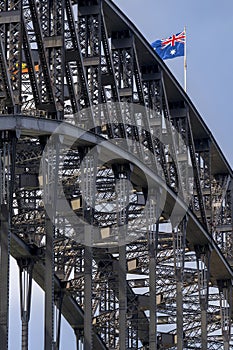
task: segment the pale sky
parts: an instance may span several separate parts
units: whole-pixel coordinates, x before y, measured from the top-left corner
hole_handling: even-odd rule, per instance
[[[232,65],[233,45],[232,35],[233,25],[233,0],[197,0],[193,1],[187,0],[144,0],[115,0],[115,2],[132,21],[150,43],[158,39],[164,38],[181,31],[186,25],[187,33],[187,93],[209,128],[230,164],[233,165],[233,70]],[[18,273],[15,263],[12,258],[10,305],[10,350],[19,350],[21,333],[18,287]],[[43,350],[43,294],[34,283],[33,290],[32,312],[30,326],[29,349],[38,350]],[[63,320],[61,339],[61,350],[76,350],[75,343],[72,329]],[[179,82],[183,86],[183,58],[179,57],[172,60],[166,60],[165,62]]]
[[[187,32],[187,92],[193,103],[210,130],[223,152],[229,163],[233,166],[233,71],[232,67],[233,41],[231,38],[233,29],[233,0],[194,0],[196,1],[184,0],[114,0],[114,2],[127,16],[131,20],[150,43],[158,39],[166,38],[183,30],[185,25]],[[183,57],[176,58],[164,61],[170,69],[179,82],[183,87]]]

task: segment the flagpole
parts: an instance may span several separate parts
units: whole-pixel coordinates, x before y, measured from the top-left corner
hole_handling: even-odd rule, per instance
[[[184,28],[185,39],[184,48],[184,89],[186,93],[187,91],[187,55],[186,44],[187,46],[186,42],[187,40],[186,31],[186,25]]]

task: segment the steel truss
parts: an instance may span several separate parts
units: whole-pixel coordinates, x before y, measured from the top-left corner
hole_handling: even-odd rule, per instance
[[[22,350],[28,349],[32,277],[45,291],[45,318],[44,349],[59,349],[61,317],[62,313],[74,330],[77,341],[77,349],[157,349],[229,349],[232,345],[231,330],[232,308],[232,267],[233,180],[232,171],[207,127],[191,102],[169,71],[135,27],[110,0],[10,0],[0,2],[0,208],[0,349],[8,349],[9,275],[9,255],[16,257],[19,266],[22,331]],[[194,176],[193,190],[185,215],[174,225],[171,219],[178,195],[183,201],[190,186],[190,169]],[[100,166],[96,154],[91,151],[105,140],[111,145],[112,159]],[[160,213],[162,197],[157,185],[151,190],[145,180],[145,175],[154,179],[158,176],[167,190],[167,197]],[[64,121],[66,126],[48,149],[49,136]],[[77,139],[67,153],[62,140],[72,136]],[[69,207],[62,206],[62,191]],[[137,113],[131,108],[132,104],[138,107]],[[183,145],[175,135],[181,135]],[[124,140],[126,148],[120,147]]]

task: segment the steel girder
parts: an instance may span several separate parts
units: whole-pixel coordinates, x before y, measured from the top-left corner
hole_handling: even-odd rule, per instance
[[[54,336],[54,304],[73,327],[77,338],[77,348],[81,342],[86,348],[133,349],[229,349],[231,340],[232,284],[232,238],[233,188],[232,171],[211,134],[189,99],[160,59],[133,25],[110,0],[48,1],[25,0],[19,1],[0,2],[0,78],[1,182],[1,267],[0,326],[2,347],[7,348],[8,311],[8,261],[10,252],[18,261],[21,276],[29,279],[33,276],[45,291],[45,349],[59,348],[59,332]],[[77,233],[68,220],[70,213],[59,207],[59,196],[55,199],[53,188],[58,182],[58,174],[62,174],[62,184],[67,201],[77,217],[99,227],[103,248],[80,243],[80,237],[87,237],[84,227],[80,226]],[[77,140],[66,155],[62,165],[58,162],[64,151],[59,143],[54,144],[49,154],[49,167],[45,164],[41,179],[40,164],[49,137],[60,124],[60,135]],[[169,219],[176,202],[183,206],[182,199],[177,197],[187,190],[190,166],[196,179],[190,204],[180,225],[172,228]],[[22,300],[26,286],[21,283],[22,348],[27,350],[28,326],[30,315],[30,284],[26,290],[27,300]],[[144,173],[168,192],[163,212],[158,216],[159,198],[155,197],[149,203]],[[107,148],[113,159],[125,159],[98,166],[94,156],[86,157],[96,144],[103,148],[104,140],[109,141]],[[124,245],[111,247],[111,230],[118,235],[117,226],[127,224],[128,233],[136,238]],[[147,107],[146,113],[136,113],[128,107],[132,104]],[[176,129],[190,153],[185,153],[174,135]],[[122,149],[110,140],[126,140],[128,148]],[[56,220],[55,226],[47,214],[49,205]],[[220,328],[223,332],[220,338],[213,333]],[[146,218],[142,216],[143,208],[148,203]],[[97,107],[100,103],[105,105],[101,114]],[[84,133],[80,127],[92,132]],[[40,186],[43,179],[44,194]],[[11,249],[9,243],[11,231]]]

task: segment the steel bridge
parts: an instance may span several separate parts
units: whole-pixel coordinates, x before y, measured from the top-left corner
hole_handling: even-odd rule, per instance
[[[231,340],[233,257],[232,227],[233,219],[233,173],[215,140],[187,95],[171,73],[137,29],[110,0],[0,0],[0,207],[0,350],[8,349],[9,293],[9,260],[12,255],[17,261],[20,273],[20,290],[22,330],[22,350],[28,349],[28,334],[30,327],[31,284],[33,279],[45,290],[44,333],[44,349],[60,349],[60,315],[64,316],[75,332],[78,349],[178,349],[231,349]]]

